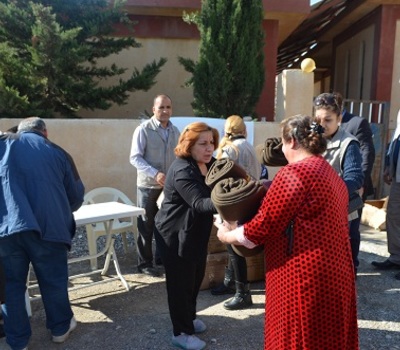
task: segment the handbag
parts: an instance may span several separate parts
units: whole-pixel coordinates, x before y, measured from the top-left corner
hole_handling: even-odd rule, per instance
[[[350,196],[349,200],[348,211],[349,214],[362,208],[363,208],[364,204],[364,203],[358,192],[353,192]]]

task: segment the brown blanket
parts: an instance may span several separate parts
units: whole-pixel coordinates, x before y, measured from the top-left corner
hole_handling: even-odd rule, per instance
[[[227,221],[237,221],[240,225],[250,220],[256,214],[267,191],[266,187],[262,183],[261,181],[247,181],[246,179],[236,178],[228,178],[219,181],[214,187],[211,194],[211,199],[221,217],[222,218]]]
[[[211,198],[221,218],[227,221],[233,221],[242,224],[252,219],[257,212],[267,191],[267,186],[271,183],[264,185],[262,181],[247,181],[246,179],[236,178],[228,178],[219,181],[214,187],[211,194]],[[232,245],[232,247],[238,255],[245,257],[250,257],[258,254],[262,252],[264,248],[263,244],[252,249],[249,249],[243,246]]]
[[[207,173],[205,181],[208,186],[212,188],[221,180],[232,177],[233,178],[241,178],[245,179],[249,177],[245,170],[233,161],[227,158],[223,158],[215,161],[210,168]]]
[[[267,138],[263,144],[260,144],[255,147],[256,152],[259,162],[267,166],[283,166],[288,164],[288,163],[282,151],[282,138]]]

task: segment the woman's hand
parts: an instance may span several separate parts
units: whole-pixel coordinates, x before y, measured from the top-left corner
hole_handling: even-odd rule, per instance
[[[237,222],[228,222],[224,220],[222,223],[220,223],[214,222],[214,225],[218,228],[217,235],[218,238],[222,243],[229,244],[233,243],[236,240],[233,234],[230,234],[230,231],[234,230],[237,226]]]

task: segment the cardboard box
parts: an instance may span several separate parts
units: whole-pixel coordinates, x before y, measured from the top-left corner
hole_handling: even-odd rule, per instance
[[[264,252],[259,253],[261,254],[254,255],[256,256],[246,258],[247,264],[247,268],[248,280],[249,282],[253,282],[263,280],[265,280],[265,261]]]
[[[366,200],[365,203],[375,207],[379,209],[386,209],[387,207],[388,197],[384,198],[375,200]]]
[[[205,274],[200,289],[201,290],[212,288],[223,282],[225,273],[225,268],[228,263],[228,252],[221,252],[219,253],[207,254],[207,262]]]
[[[361,219],[361,223],[368,226],[372,227],[377,230],[386,230],[386,206],[385,202],[379,203],[375,201],[370,205],[371,201],[366,201],[366,202],[363,208]]]
[[[213,225],[211,231],[210,237],[208,245],[208,253],[211,254],[223,252],[227,252],[226,245],[219,240],[217,236],[217,227]]]

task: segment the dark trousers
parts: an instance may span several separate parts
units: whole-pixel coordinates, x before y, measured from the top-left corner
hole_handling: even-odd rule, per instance
[[[233,249],[231,245],[227,245],[227,249],[229,257],[228,268],[229,269],[234,272],[235,281],[240,282],[245,284],[248,282],[247,277],[247,265],[246,258],[243,257],[237,254]]]
[[[358,218],[355,219],[349,222],[349,229],[350,241],[352,256],[353,263],[355,271],[356,271],[359,265],[358,254],[359,256],[360,244],[361,237],[360,232],[360,225],[361,219],[362,209],[358,211]]]
[[[33,265],[39,284],[46,316],[46,325],[53,335],[60,336],[68,330],[73,315],[68,296],[68,279],[67,246],[62,243],[43,241],[38,233],[33,231],[26,232],[16,233],[0,239],[0,255],[6,278],[6,303],[2,305],[4,321],[4,327],[8,343],[12,349],[21,349],[27,346],[31,333],[30,323],[25,305],[25,295],[27,278],[30,262]]]
[[[5,276],[3,268],[0,259],[0,303],[3,303],[5,300]]]
[[[153,267],[153,257],[152,244],[154,228],[154,218],[158,211],[157,200],[163,189],[156,189],[141,187],[137,187],[137,206],[145,209],[146,214],[138,217],[137,220],[138,235],[137,240],[138,264],[138,268]]]
[[[197,261],[189,261],[178,256],[177,251],[177,247],[173,248],[166,246],[164,241],[156,230],[155,235],[160,255],[164,265],[166,276],[166,281],[169,310],[173,328],[173,332],[175,336],[185,333],[190,335],[194,334],[194,330],[193,321],[196,317],[197,296],[204,277],[206,266],[206,254]]]

